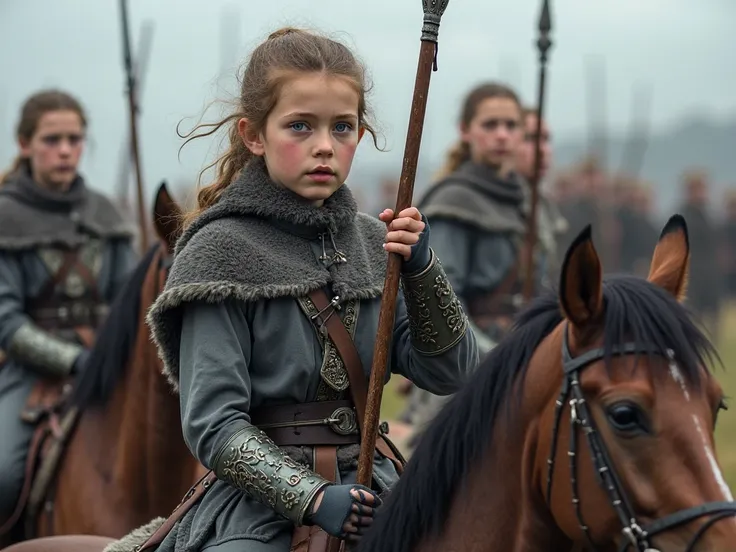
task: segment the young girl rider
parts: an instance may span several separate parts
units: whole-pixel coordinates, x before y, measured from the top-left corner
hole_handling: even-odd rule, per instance
[[[218,478],[168,535],[158,550],[225,552],[244,550],[251,552],[330,549],[340,542],[334,538],[320,548],[327,535],[354,541],[370,526],[380,491],[387,489],[399,476],[386,447],[376,447],[373,489],[356,485],[361,395],[370,373],[388,251],[405,258],[390,355],[390,370],[437,394],[453,394],[478,360],[476,344],[465,315],[429,243],[429,226],[415,207],[395,214],[387,208],[378,219],[359,213],[346,182],[358,143],[365,132],[374,134],[367,119],[365,71],[348,48],[338,42],[304,31],[289,28],[277,31],[255,49],[244,72],[238,111],[219,123],[230,125],[230,149],[218,160],[216,181],[198,194],[199,211],[187,222],[165,290],[149,313],[149,321],[168,375],[180,394],[183,434],[193,454]]]

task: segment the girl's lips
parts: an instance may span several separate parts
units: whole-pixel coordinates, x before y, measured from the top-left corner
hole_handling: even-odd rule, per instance
[[[314,181],[319,182],[326,182],[335,177],[334,173],[322,172],[314,172],[312,173],[308,173],[307,176]]]

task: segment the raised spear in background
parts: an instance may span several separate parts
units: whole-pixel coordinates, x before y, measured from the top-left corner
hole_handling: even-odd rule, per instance
[[[129,107],[130,123],[131,154],[135,168],[138,198],[138,217],[141,236],[140,236],[142,252],[148,250],[148,236],[146,220],[146,213],[143,192],[144,188],[143,183],[139,149],[137,123],[138,109],[136,99],[136,80],[134,72],[130,44],[127,5],[127,0],[120,0],[123,43],[124,64],[127,80],[127,91]]]
[[[539,52],[539,76],[537,106],[537,123],[535,139],[535,159],[533,176],[530,183],[531,193],[527,240],[527,246],[524,252],[525,258],[526,275],[523,290],[523,296],[526,303],[532,299],[534,293],[535,271],[534,255],[537,238],[537,215],[539,200],[539,193],[541,166],[541,143],[542,125],[544,114],[544,104],[546,75],[547,53],[552,44],[549,34],[551,30],[551,18],[549,0],[544,0],[538,25],[539,35],[537,42],[537,48]]]
[[[155,23],[151,20],[142,22],[139,38],[137,49],[136,48],[137,55],[134,61],[134,73],[136,81],[135,91],[136,98],[140,98],[144,85],[151,53],[153,36],[155,27]],[[117,197],[128,210],[130,197],[129,190],[131,164],[133,160],[130,137],[128,136],[126,141],[122,145],[120,149],[118,165]],[[140,107],[137,112],[140,113]]]
[[[361,447],[358,467],[357,482],[368,487],[372,477],[373,459],[378,430],[381,402],[395,318],[395,313],[401,266],[403,260],[401,256],[391,253],[388,259],[386,276],[380,311],[362,431]],[[427,103],[427,98],[432,70],[437,70],[436,60],[438,45],[438,35],[441,18],[450,0],[423,0],[424,17],[422,30],[420,51],[401,174],[394,215],[411,206]]]

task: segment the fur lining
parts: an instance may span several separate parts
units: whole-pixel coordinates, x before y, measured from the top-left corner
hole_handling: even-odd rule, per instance
[[[442,218],[456,221],[492,233],[506,232],[523,235],[526,231],[526,221],[523,213],[524,205],[524,193],[520,179],[515,176],[508,180],[500,180],[491,172],[490,168],[480,166],[468,161],[454,173],[432,186],[417,205],[421,211],[431,222],[432,218]]]
[[[160,517],[153,520],[147,524],[136,529],[121,539],[110,544],[102,552],[135,552],[138,546],[140,546],[160,528],[167,519]]]
[[[164,372],[177,389],[182,305],[196,301],[218,303],[231,299],[248,302],[281,297],[301,297],[330,283],[334,292],[345,300],[378,298],[383,291],[387,255],[382,246],[385,238],[385,225],[377,219],[357,212],[357,206],[348,188],[343,186],[318,209],[292,192],[278,187],[269,180],[261,161],[247,167],[240,179],[230,186],[216,205],[206,211],[186,230],[177,244],[176,255],[164,290],[149,311],[147,319],[164,365]],[[317,259],[312,249],[313,242],[323,240],[328,254],[334,252],[332,239],[336,247],[347,258],[347,262],[328,267]]]
[[[62,244],[72,248],[83,244],[88,235],[105,239],[130,239],[134,234],[134,230],[108,198],[85,186],[83,180],[79,177],[78,203],[62,202],[56,204],[51,199],[43,198],[41,193],[36,197],[26,191],[28,184],[19,182],[25,176],[20,174],[0,188],[0,248],[7,250],[18,250]]]

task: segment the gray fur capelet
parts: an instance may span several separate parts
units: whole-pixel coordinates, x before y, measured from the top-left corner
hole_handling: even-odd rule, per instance
[[[343,185],[320,207],[316,207],[296,194],[273,183],[268,176],[264,162],[259,159],[249,164],[238,179],[229,186],[216,204],[199,215],[185,231],[177,243],[174,261],[164,290],[149,311],[147,319],[164,365],[164,371],[176,389],[178,380],[178,356],[183,304],[196,301],[216,303],[231,299],[247,302],[280,297],[301,297],[328,284],[343,300],[376,298],[382,294],[386,265],[386,253],[383,247],[386,231],[385,225],[376,218],[357,212],[357,205],[349,189]],[[323,234],[329,247],[333,238],[336,246],[347,258],[347,263],[327,267],[316,258],[309,243]]]

